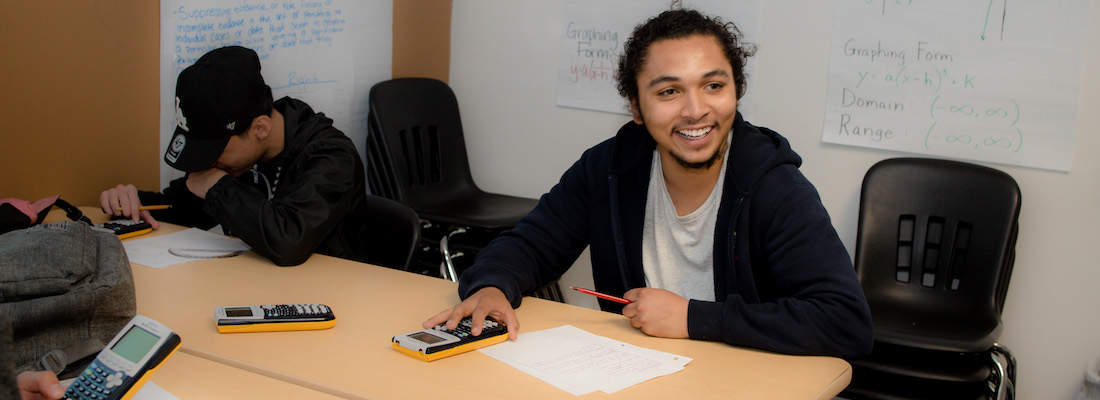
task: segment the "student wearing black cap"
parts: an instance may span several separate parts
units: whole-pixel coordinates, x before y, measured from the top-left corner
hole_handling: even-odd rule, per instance
[[[139,191],[132,185],[119,185],[101,193],[101,208],[111,216],[146,220],[156,228],[157,220],[206,229],[220,224],[225,231],[240,238],[257,252],[281,266],[299,265],[315,252],[361,261],[364,257],[360,239],[367,228],[365,213],[366,190],[363,164],[351,140],[332,125],[332,120],[314,111],[304,102],[288,97],[273,101],[270,87],[263,82],[258,55],[248,48],[232,46],[212,50],[181,72],[177,80],[175,103],[176,130],[163,158],[169,165],[188,173],[185,177],[172,181],[162,193]],[[169,204],[173,208],[154,211],[138,210],[141,205]]]

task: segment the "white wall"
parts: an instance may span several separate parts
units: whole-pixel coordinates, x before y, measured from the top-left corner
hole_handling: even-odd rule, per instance
[[[450,82],[460,102],[474,178],[484,190],[536,198],[550,188],[585,149],[613,135],[627,116],[556,107],[556,70],[563,5],[562,0],[459,0],[453,6]],[[1018,394],[1021,399],[1074,399],[1088,359],[1100,355],[1100,289],[1100,257],[1096,257],[1100,236],[1100,159],[1094,155],[1100,142],[1100,76],[1088,73],[1084,74],[1072,172],[1064,173],[989,164],[1013,176],[1024,192],[1016,264],[1003,316],[1005,328],[1000,341],[1014,352],[1019,363]],[[780,2],[762,2],[755,81],[749,88],[756,97],[751,122],[774,129],[787,137],[804,159],[803,171],[818,188],[850,253],[854,248],[859,188],[864,171],[877,161],[906,154],[821,143],[832,8],[832,1],[791,0]],[[1100,71],[1100,8],[1092,4],[1084,71]],[[591,285],[590,265],[586,254],[562,281],[563,287]],[[582,295],[567,298],[570,303],[596,308],[594,300]]]

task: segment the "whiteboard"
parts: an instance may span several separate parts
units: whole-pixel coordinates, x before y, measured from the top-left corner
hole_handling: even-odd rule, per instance
[[[668,0],[565,0],[559,58],[557,104],[561,106],[623,114],[630,114],[628,102],[618,94],[614,77],[623,43],[627,40],[635,27],[670,7]],[[724,21],[732,21],[744,36],[744,40],[751,43],[757,43],[757,22],[759,18],[759,0],[683,0],[683,9],[694,9],[707,16],[718,16]],[[739,102],[738,110],[747,115],[752,109],[751,89]],[[747,86],[752,88],[752,57],[745,67]]]
[[[1049,1],[1032,0],[836,0],[828,72],[826,115],[822,136],[823,142],[1065,171],[1071,168],[1080,92],[1089,1],[1085,0]]]
[[[317,112],[323,113],[334,121],[334,126],[344,132],[357,147],[361,158],[365,159],[366,118],[369,88],[374,84],[392,77],[392,0],[241,0],[230,2],[214,0],[161,0],[161,99],[160,150],[165,149],[175,128],[174,97],[176,76],[209,50],[230,45],[238,45],[254,49],[260,57],[261,73],[277,100],[285,95],[305,101]],[[161,162],[161,186],[184,174]]]

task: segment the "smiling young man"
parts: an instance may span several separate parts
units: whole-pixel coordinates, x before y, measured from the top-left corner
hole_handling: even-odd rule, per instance
[[[355,146],[324,114],[316,113],[304,102],[287,97],[274,101],[270,87],[263,82],[258,55],[252,50],[236,45],[210,51],[180,73],[176,88],[176,130],[163,158],[172,167],[188,173],[185,177],[175,180],[161,193],[139,191],[132,185],[118,185],[101,193],[101,208],[114,217],[142,218],[157,227],[157,220],[208,229],[220,224],[225,232],[241,238],[255,251],[281,266],[300,265],[314,252],[362,261],[364,233],[368,227],[364,168]],[[137,210],[142,205],[170,204],[172,209],[156,211]]]
[[[872,341],[870,313],[850,260],[815,189],[798,170],[801,160],[783,137],[770,130],[748,124],[737,111],[737,101],[745,91],[743,65],[753,51],[740,43],[740,33],[731,25],[689,10],[667,11],[637,27],[625,45],[618,72],[618,90],[629,102],[634,117],[613,138],[587,150],[526,218],[491,243],[460,278],[459,294],[465,301],[424,321],[425,328],[442,322],[453,328],[462,316],[473,316],[476,335],[482,318],[489,317],[504,322],[515,340],[519,325],[512,307],[518,307],[523,294],[559,278],[589,245],[596,290],[632,301],[627,306],[600,299],[602,309],[622,313],[633,326],[652,336],[712,340],[783,353],[860,357],[870,352]]]

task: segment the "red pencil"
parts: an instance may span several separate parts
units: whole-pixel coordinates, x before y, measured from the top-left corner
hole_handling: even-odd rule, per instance
[[[614,296],[609,295],[591,290],[583,288],[571,287],[571,289],[600,298],[624,304],[629,304],[632,302],[626,299]]]

